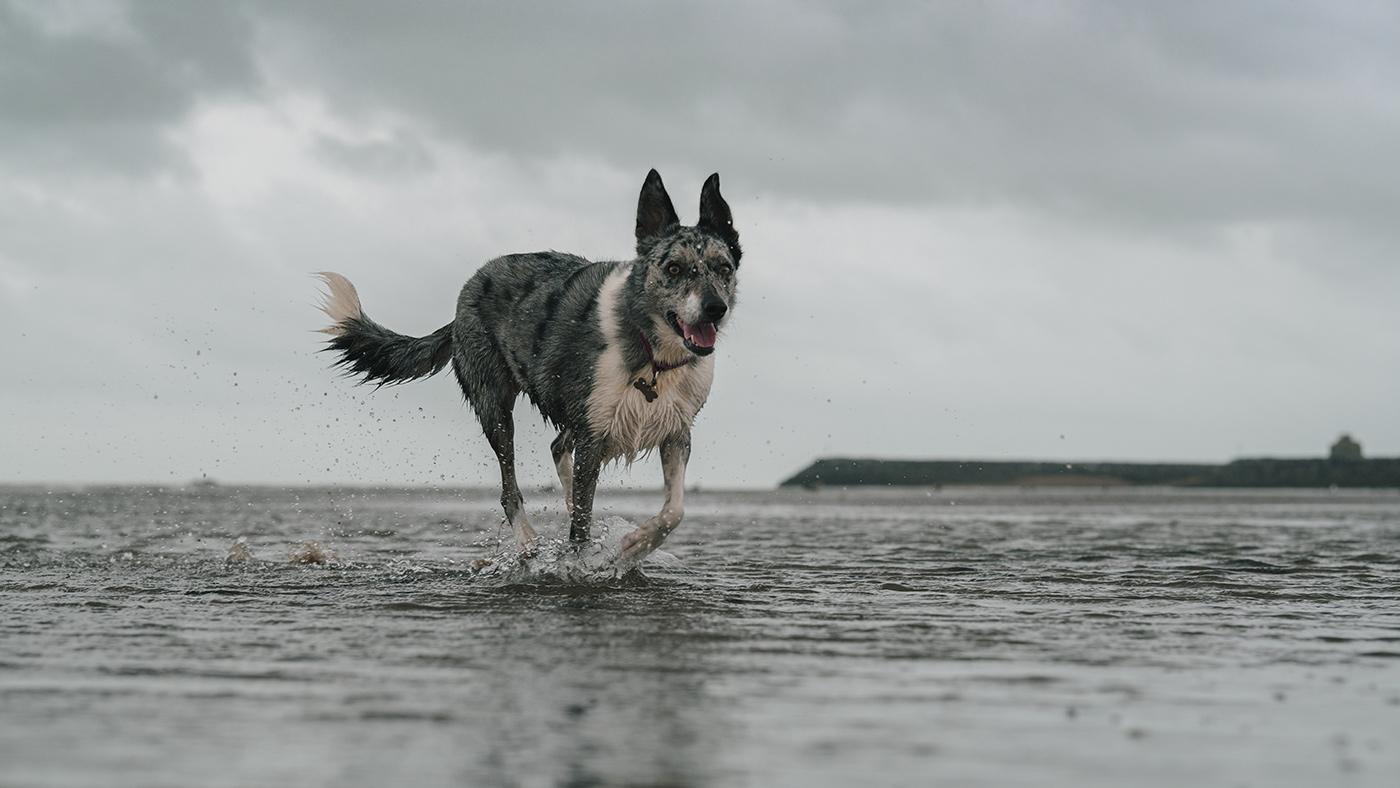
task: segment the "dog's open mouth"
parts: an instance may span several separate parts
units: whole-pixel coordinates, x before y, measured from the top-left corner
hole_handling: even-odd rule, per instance
[[[675,314],[671,313],[667,316],[670,324],[677,334],[681,336],[687,349],[699,356],[704,356],[713,352],[717,337],[717,326],[713,323],[706,323],[694,325],[688,324],[680,320]]]

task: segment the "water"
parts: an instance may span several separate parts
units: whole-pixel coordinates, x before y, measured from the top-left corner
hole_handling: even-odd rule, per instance
[[[1400,756],[1400,492],[975,489],[745,492],[688,494],[686,523],[640,572],[610,574],[595,555],[593,582],[566,581],[545,562],[472,571],[472,562],[493,553],[500,530],[495,492],[200,488],[181,490],[0,488],[0,786],[418,786],[1395,785]],[[659,494],[603,494],[599,514],[636,523],[659,507]],[[554,536],[566,532],[561,514],[532,509]],[[251,560],[224,560],[241,535]]]

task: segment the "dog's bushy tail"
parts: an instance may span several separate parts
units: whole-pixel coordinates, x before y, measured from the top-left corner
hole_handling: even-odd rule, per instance
[[[376,382],[380,385],[401,383],[432,375],[440,371],[451,360],[452,342],[450,323],[429,335],[419,338],[398,334],[369,319],[364,313],[354,286],[347,278],[332,272],[316,273],[327,286],[320,308],[331,318],[331,325],[319,331],[331,336],[326,350],[336,351],[339,357],[335,364],[346,368],[349,375],[361,378],[361,382]]]

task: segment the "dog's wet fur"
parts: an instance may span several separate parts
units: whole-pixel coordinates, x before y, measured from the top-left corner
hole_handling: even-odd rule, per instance
[[[522,392],[560,433],[550,445],[570,514],[570,542],[588,542],[596,483],[602,465],[613,460],[630,461],[659,448],[665,483],[665,502],[660,513],[623,538],[622,553],[637,559],[656,549],[683,518],[684,475],[691,448],[691,424],[710,393],[716,337],[734,303],[741,246],[715,173],[701,187],[699,222],[694,226],[682,226],[658,173],[652,169],[640,192],[636,224],[636,259],[626,262],[595,262],[556,252],[509,255],[486,262],[462,288],[454,321],[425,337],[414,338],[392,332],[366,317],[352,283],[336,273],[320,273],[329,289],[321,308],[331,317],[329,348],[340,355],[337,363],[363,382],[394,385],[434,374],[450,364],[500,463],[503,506],[519,550],[528,551],[539,538],[526,517],[514,467],[513,405]]]

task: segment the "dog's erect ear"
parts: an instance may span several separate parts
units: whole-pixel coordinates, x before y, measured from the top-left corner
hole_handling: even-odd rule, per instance
[[[701,190],[699,221],[697,227],[715,232],[725,241],[729,248],[735,264],[739,262],[742,252],[737,231],[733,227],[732,215],[729,206],[721,195],[718,173],[714,173],[707,180]]]
[[[639,195],[636,229],[636,235],[639,253],[644,242],[659,235],[668,228],[679,223],[679,218],[667,193],[658,172],[653,168],[648,175]]]

